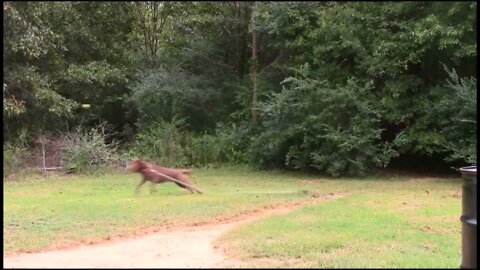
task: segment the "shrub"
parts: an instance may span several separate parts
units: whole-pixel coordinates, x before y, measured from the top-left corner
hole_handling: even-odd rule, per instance
[[[219,166],[224,159],[223,151],[222,150],[224,142],[220,137],[214,135],[206,134],[194,135],[190,136],[189,145],[190,158],[190,162],[195,166]]]
[[[238,125],[234,123],[228,125],[218,124],[216,130],[216,135],[219,139],[221,148],[225,162],[232,164],[244,164],[248,162],[248,148],[250,147],[253,130],[251,127],[251,123],[241,123]]]
[[[264,167],[275,167],[282,166],[293,169],[304,170],[311,168],[315,168],[335,176],[364,174],[376,167],[386,165],[397,153],[389,142],[381,142],[381,133],[380,122],[381,112],[376,104],[372,94],[373,85],[371,81],[364,81],[352,77],[344,83],[333,83],[319,78],[309,70],[309,66],[305,65],[299,70],[297,75],[286,79],[282,91],[271,96],[269,100],[261,105],[260,109],[264,118],[264,131],[254,138],[250,152],[254,163]]]
[[[133,145],[128,156],[136,156],[152,160],[166,166],[184,166],[190,163],[187,154],[186,146],[187,134],[183,131],[184,120],[182,119],[175,118],[169,122],[162,120],[151,124],[146,128],[142,129],[136,136],[136,140]]]
[[[3,155],[3,175],[4,179],[9,177],[19,172],[25,168],[25,160],[28,155],[28,146],[26,140],[26,130],[22,130],[19,135],[18,140],[14,142],[8,142],[4,144]]]
[[[105,143],[110,135],[105,133],[104,125],[102,124],[94,128],[91,129],[87,132],[82,131],[79,127],[75,132],[67,134],[61,153],[61,165],[66,168],[71,172],[80,173],[86,173],[99,172],[100,170],[113,165],[118,161],[118,155],[116,154],[117,144],[114,140],[109,144]]]
[[[152,124],[138,133],[135,141],[128,152],[124,155],[130,159],[134,157],[139,157],[146,158],[166,166],[183,166],[208,167],[213,166],[217,167],[226,164],[237,164],[246,162],[246,157],[244,149],[247,147],[246,139],[248,139],[244,130],[234,125],[224,126],[219,124],[213,134],[206,133],[200,134],[189,133],[185,131],[184,120],[176,118],[169,122],[162,120]]]
[[[216,167],[227,164],[237,164],[244,163],[245,159],[242,141],[242,134],[239,128],[235,125],[226,126],[219,124],[214,134],[209,134],[191,135],[190,138],[188,148],[189,150],[191,163],[195,166],[214,166]]]
[[[477,113],[476,109],[477,97],[476,77],[468,77],[460,78],[454,70],[450,71],[446,70],[449,76],[444,89],[445,91],[438,102],[432,106],[434,109],[430,111],[430,114],[436,114],[431,118],[436,117],[441,118],[438,122],[440,127],[440,134],[445,137],[444,150],[448,152],[447,161],[459,160],[471,164],[476,164],[477,159],[476,155],[477,135]]]

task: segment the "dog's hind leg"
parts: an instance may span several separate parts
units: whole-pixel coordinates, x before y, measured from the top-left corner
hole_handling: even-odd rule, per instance
[[[192,195],[194,193],[193,189],[189,187],[179,183],[175,182],[175,184],[182,188],[186,189],[191,192]]]

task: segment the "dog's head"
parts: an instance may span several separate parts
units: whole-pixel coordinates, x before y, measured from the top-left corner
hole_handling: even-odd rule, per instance
[[[132,172],[137,172],[141,170],[146,167],[145,161],[141,159],[137,158],[135,158],[128,164],[127,165],[126,170]]]

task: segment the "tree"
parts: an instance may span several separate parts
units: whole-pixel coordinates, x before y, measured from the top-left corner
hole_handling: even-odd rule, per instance
[[[317,167],[333,173],[348,172],[349,163],[361,171],[365,168],[371,168],[370,164],[385,165],[393,157],[399,154],[430,155],[445,155],[446,132],[438,132],[442,123],[428,111],[432,100],[438,101],[437,90],[443,86],[447,77],[442,68],[442,63],[457,71],[459,78],[473,74],[476,65],[475,38],[471,25],[475,15],[473,2],[453,3],[446,5],[431,2],[419,3],[270,3],[268,12],[262,12],[261,23],[273,39],[281,35],[281,44],[291,56],[290,65],[295,71],[308,64],[310,75],[305,77],[292,76],[284,82],[295,82],[293,90],[285,89],[267,99],[262,107],[263,112],[278,107],[279,97],[284,102],[281,122],[276,114],[264,114],[264,131],[258,137],[256,160],[274,161],[275,166],[288,165],[293,159],[296,168],[305,168],[316,163],[330,165]],[[336,109],[349,110],[350,99],[334,99],[334,107],[325,107],[322,100],[333,94],[320,91],[322,98],[316,102],[322,111],[302,110],[308,101],[299,89],[310,89],[311,99],[315,99],[316,87],[325,87],[347,93],[350,88],[357,89],[369,81],[373,82],[363,99],[371,110],[379,115],[374,117],[366,115],[360,119]],[[317,134],[325,134],[324,139],[334,139],[328,145],[356,146],[345,141],[349,135],[358,134],[351,138],[367,140],[372,148],[367,147],[359,156],[366,155],[356,160],[340,154],[339,149],[321,145],[322,139],[318,138],[316,143],[306,143],[308,131]],[[373,118],[376,124],[365,129],[352,125],[353,130],[336,127],[344,120],[338,119],[339,115],[363,123]],[[294,128],[311,117],[326,127],[322,130],[315,129],[314,122],[301,127],[306,130],[301,132]],[[449,135],[448,142],[455,144],[461,140],[458,134],[472,134],[464,131]],[[444,113],[456,114],[455,106],[444,107]],[[317,116],[329,113],[322,110],[335,111],[327,118]],[[379,155],[382,162],[369,162]],[[283,16],[271,16],[280,9]],[[456,147],[449,146],[450,151],[458,152]],[[357,133],[371,129],[372,133]],[[325,154],[311,155],[317,151]],[[299,115],[291,118],[285,115]],[[448,97],[444,92],[439,96]]]
[[[220,127],[231,127],[235,152],[249,153],[253,162],[264,166],[303,169],[314,168],[334,175],[365,173],[404,156],[445,158],[449,161],[476,162],[474,150],[476,128],[471,126],[476,116],[472,101],[467,98],[476,86],[476,28],[471,26],[476,20],[476,2],[401,2],[397,3],[331,2],[228,2],[4,2],[4,132],[7,142],[23,129],[30,132],[63,131],[82,125],[92,128],[98,121],[107,122],[106,128],[122,139],[134,139],[138,127],[144,131],[162,121],[169,123],[177,119],[184,119],[186,132],[216,136]],[[79,102],[92,104],[91,110],[77,110]]]
[[[16,134],[21,128],[38,129],[47,128],[49,123],[58,121],[58,119],[71,116],[73,109],[76,105],[74,101],[60,94],[55,84],[55,78],[49,74],[44,74],[39,67],[54,50],[64,50],[63,44],[59,41],[59,37],[42,18],[51,6],[51,3],[5,2],[3,7],[4,11],[4,31],[5,35],[4,44],[4,85],[3,89],[4,109],[4,134],[6,141]]]

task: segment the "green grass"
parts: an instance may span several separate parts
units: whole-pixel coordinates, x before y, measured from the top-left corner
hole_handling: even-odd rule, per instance
[[[353,268],[459,268],[460,261],[461,224],[459,220],[461,213],[461,181],[456,179],[423,182],[405,181],[342,181],[342,185],[357,185],[362,182],[362,187],[355,188],[356,192],[350,196],[303,208],[282,216],[275,216],[243,227],[228,233],[219,241],[228,244],[227,252],[233,254],[244,262],[246,267],[274,267]]]
[[[298,174],[286,174],[279,172],[254,172],[247,169],[233,168],[216,170],[195,170],[192,179],[205,194],[192,194],[171,183],[156,186],[156,192],[150,194],[148,183],[143,186],[137,196],[133,191],[140,178],[139,174],[118,173],[101,176],[68,176],[44,178],[40,176],[28,176],[20,181],[4,182],[4,252],[10,253],[21,252],[33,252],[80,241],[88,242],[110,237],[132,235],[136,232],[155,227],[163,227],[169,225],[190,225],[234,216],[244,211],[273,204],[280,201],[302,200],[310,195],[303,191],[309,188],[298,184],[296,180],[306,178]]]
[[[148,184],[144,185],[137,196],[132,192],[141,175],[120,173],[101,176],[68,176],[47,178],[31,175],[20,181],[4,183],[4,253],[33,252],[81,241],[87,242],[110,237],[130,235],[155,227],[178,225],[182,226],[228,218],[246,211],[285,201],[305,200],[313,193],[349,192],[348,196],[299,209],[286,215],[272,217],[233,230],[219,240],[229,253],[241,259],[247,267],[414,267],[460,267],[460,249],[461,179],[407,181],[401,177],[394,178],[380,177],[364,179],[322,179],[309,175],[276,171],[256,172],[241,167],[211,170],[194,170],[193,180],[205,194],[193,195],[173,184],[156,185],[157,192],[150,194]]]

